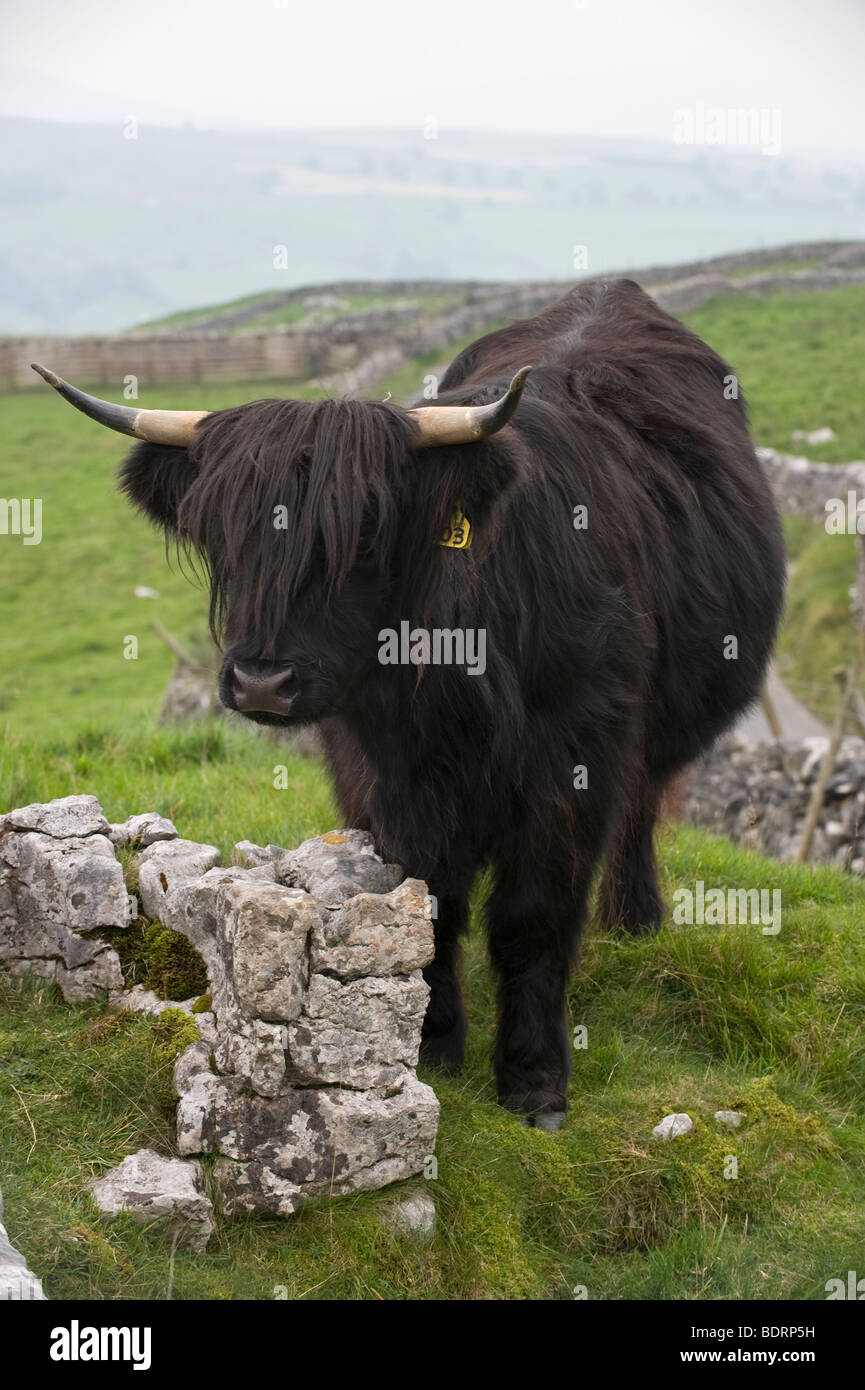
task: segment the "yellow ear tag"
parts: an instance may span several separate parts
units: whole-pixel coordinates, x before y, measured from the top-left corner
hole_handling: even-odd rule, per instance
[[[443,546],[460,549],[470,548],[471,542],[471,524],[462,512],[461,507],[457,504],[447,528],[441,538],[439,543]]]

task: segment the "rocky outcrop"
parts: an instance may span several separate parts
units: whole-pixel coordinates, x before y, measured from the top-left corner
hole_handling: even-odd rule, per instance
[[[784,512],[809,516],[814,520],[825,524],[827,517],[826,503],[839,498],[846,506],[849,492],[855,493],[858,499],[865,499],[865,460],[852,462],[844,465],[833,465],[812,461],[803,457],[784,454],[768,448],[758,448],[757,452],[779,508]]]
[[[254,867],[214,868],[168,891],[163,920],[190,938],[208,965],[216,1026],[208,1042],[188,1048],[177,1062],[178,1147],[182,1155],[214,1154],[214,1183],[224,1210],[287,1215],[309,1197],[378,1187],[421,1171],[434,1146],[439,1108],[433,1092],[414,1075],[428,990],[420,972],[434,950],[425,886],[378,859],[367,835],[345,830],[307,841],[295,851],[239,843],[234,855]]]
[[[799,846],[815,779],[828,742],[824,737],[774,743],[756,743],[730,735],[690,769],[685,817],[692,823],[717,832],[750,849],[783,860],[793,859]],[[846,737],[840,746],[811,845],[809,857],[865,876],[865,741]]]
[[[68,1001],[97,997],[151,1014],[181,1006],[197,1024],[201,1039],[187,1047],[176,1063],[177,1143],[183,1159],[213,1156],[213,1188],[223,1210],[288,1215],[310,1197],[373,1188],[420,1173],[434,1148],[439,1111],[435,1095],[415,1074],[428,989],[421,972],[434,953],[427,887],[376,856],[370,836],[357,830],[333,831],[290,849],[237,842],[231,866],[221,866],[218,848],[183,839],[170,821],[150,813],[111,827],[95,797],[79,796],[13,811],[0,820],[0,963],[9,973],[56,980]],[[141,912],[191,941],[207,968],[211,1008],[193,1013],[193,1000],[170,1005],[147,989],[125,989],[117,954],[100,936],[101,929],[127,927],[139,908],[127,893],[114,844],[133,848]],[[128,1159],[93,1187],[103,1211],[136,1210],[154,1218],[179,1211],[178,1182],[203,1197],[195,1165],[161,1169],[172,1162],[144,1152]]]
[[[30,975],[57,982],[68,1003],[119,992],[124,986],[118,956],[97,934],[100,928],[127,928],[134,913],[110,836],[111,829],[95,796],[72,796],[12,811],[0,818],[0,966],[14,975]]]

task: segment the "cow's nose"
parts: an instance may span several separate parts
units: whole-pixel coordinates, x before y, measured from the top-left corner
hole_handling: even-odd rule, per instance
[[[233,670],[232,692],[235,706],[239,711],[256,712],[287,713],[290,709],[296,693],[296,684],[293,667],[284,667],[272,672],[260,673],[250,673],[234,663]]]

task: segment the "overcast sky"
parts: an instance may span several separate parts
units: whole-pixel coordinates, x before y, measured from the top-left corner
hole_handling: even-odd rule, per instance
[[[191,122],[203,128],[419,127],[431,115],[446,128],[650,137],[670,141],[674,110],[696,106],[757,108],[781,112],[782,154],[865,155],[865,0],[535,0],[167,0],[1,0],[0,16],[0,113],[68,120]]]

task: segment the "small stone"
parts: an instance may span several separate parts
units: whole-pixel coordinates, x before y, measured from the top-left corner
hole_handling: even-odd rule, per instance
[[[248,840],[243,840],[234,844],[231,855],[231,865],[251,869],[273,864],[275,859],[279,859],[290,851],[273,846],[263,847]]]
[[[835,433],[831,427],[827,426],[808,431],[797,429],[792,432],[791,437],[794,442],[803,442],[810,445],[819,445],[834,441],[836,437]]]
[[[727,1128],[737,1128],[741,1126],[747,1118],[746,1113],[733,1110],[727,1110],[723,1109],[715,1112],[714,1117],[718,1123]]]
[[[2,1223],[3,1212],[2,1201],[2,1194],[0,1194],[0,1301],[44,1301],[45,1297],[40,1280],[28,1267],[25,1259],[11,1244],[5,1227]]]
[[[654,1137],[666,1141],[687,1134],[693,1130],[693,1122],[687,1113],[672,1113],[665,1116],[659,1124],[654,1127],[652,1132]]]
[[[381,1223],[395,1234],[419,1243],[427,1243],[434,1234],[436,1219],[436,1208],[433,1199],[426,1193],[422,1192],[388,1205],[382,1212],[380,1217]]]
[[[178,831],[171,820],[154,812],[149,812],[129,817],[125,824],[127,835],[127,843],[138,843],[144,848],[161,841],[175,840],[179,838]]]
[[[213,1231],[212,1204],[204,1193],[202,1168],[199,1162],[161,1157],[152,1150],[142,1149],[91,1183],[90,1188],[98,1209],[108,1219],[126,1211],[139,1225],[164,1220],[182,1227],[194,1251],[204,1250]]]

